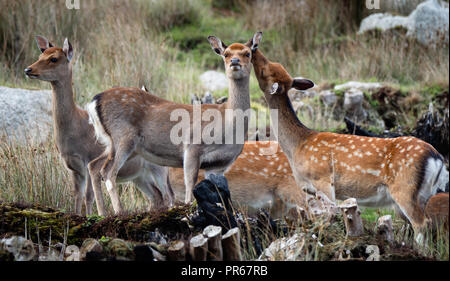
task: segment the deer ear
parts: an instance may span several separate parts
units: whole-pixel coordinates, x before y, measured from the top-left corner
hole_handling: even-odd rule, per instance
[[[53,44],[49,42],[47,38],[43,37],[44,36],[37,35],[35,38],[39,49],[43,52],[47,49],[54,46],[53,45]]]
[[[293,80],[292,87],[298,90],[306,90],[315,86],[313,82],[311,80],[300,78],[296,78]]]
[[[271,95],[276,94],[281,92],[281,87],[276,81],[274,84],[273,82],[270,93]]]
[[[212,49],[219,55],[223,55],[223,53],[227,47],[220,39],[214,36],[208,36],[208,40],[211,45]]]
[[[64,43],[63,48],[63,52],[65,53],[68,60],[70,62],[73,56],[73,49],[71,43],[69,42],[67,38],[66,37]]]
[[[149,92],[149,91],[145,85],[142,85],[141,90],[146,91],[144,92]]]
[[[255,52],[257,50],[260,43],[262,39],[262,32],[256,32],[253,37],[253,38],[249,40],[246,44],[252,51],[253,52]]]

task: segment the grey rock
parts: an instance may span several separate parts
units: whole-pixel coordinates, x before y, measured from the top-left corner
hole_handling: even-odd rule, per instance
[[[293,101],[297,100],[298,101],[302,100],[306,98],[312,98],[316,96],[317,96],[317,92],[314,90],[310,90],[312,89],[301,91],[294,88],[291,88],[288,92],[288,94],[289,98]]]
[[[66,247],[64,255],[64,260],[67,261],[80,261],[80,249],[75,245],[70,245]]]
[[[84,240],[82,245],[80,249],[80,258],[81,260],[85,260],[88,253],[94,252],[101,253],[103,252],[103,248],[102,245],[95,239],[89,238],[85,240]]]
[[[402,27],[408,30],[409,22],[408,17],[400,16],[394,16],[388,13],[375,13],[363,19],[360,26],[359,33],[361,34],[367,31],[372,30],[378,29],[384,31],[392,29],[398,27]]]
[[[0,248],[13,254],[15,261],[28,261],[37,260],[38,256],[33,244],[32,241],[28,240],[21,236],[14,236],[0,240]]]
[[[394,16],[388,13],[377,13],[369,16],[362,20],[359,31],[360,34],[370,30],[379,29],[383,31],[398,27],[404,27],[407,31],[407,36],[415,38],[423,45],[434,46],[441,43],[448,44],[449,42],[449,4],[443,1],[437,0],[428,0],[418,5],[414,11],[408,16]]]
[[[305,239],[303,234],[295,234],[290,237],[286,237],[278,239],[271,243],[263,252],[257,260],[262,261],[294,261],[298,260],[303,256],[304,252]]]
[[[355,88],[350,88],[352,89],[347,90],[344,97],[344,108],[348,117],[356,117],[358,121],[366,120],[367,116],[367,112],[363,109],[364,94],[362,91]]]
[[[212,92],[207,91],[202,99],[202,104],[214,104],[215,102],[214,98],[211,93]]]
[[[199,77],[203,87],[207,90],[212,91],[220,90],[228,88],[228,81],[226,76],[224,73],[216,71],[207,71],[202,74]]]
[[[48,139],[52,131],[52,95],[50,90],[37,90],[39,91],[4,87],[0,87],[0,138],[3,138],[7,141],[17,141],[22,144],[30,143],[42,143]]]
[[[423,0],[384,0],[380,1],[380,11],[383,12],[388,12],[396,14],[407,15],[408,15],[416,8],[418,4],[419,4],[425,1]]]
[[[438,0],[429,0],[417,6],[417,8],[409,15],[409,27],[407,35],[415,37],[421,43],[425,45],[434,45],[441,42],[447,44],[449,43],[449,4]]]
[[[370,256],[365,260],[368,261],[380,261],[380,251],[378,246],[376,245],[369,245],[366,247],[366,251],[365,252]]]
[[[338,99],[336,95],[333,91],[327,90],[323,91],[322,90],[319,94],[320,100],[327,106],[331,106],[335,105]]]
[[[376,82],[362,82],[354,81],[350,81],[348,82],[343,84],[337,85],[334,88],[334,90],[346,90],[352,88],[364,91],[366,90],[371,91],[379,89],[384,86],[383,85],[383,84]]]

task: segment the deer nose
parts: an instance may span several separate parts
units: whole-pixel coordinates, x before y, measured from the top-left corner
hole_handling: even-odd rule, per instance
[[[24,70],[25,74],[28,74],[32,72],[32,69],[31,68],[27,68],[25,69]]]
[[[239,58],[232,58],[231,60],[231,64],[234,65],[238,65],[240,61]]]

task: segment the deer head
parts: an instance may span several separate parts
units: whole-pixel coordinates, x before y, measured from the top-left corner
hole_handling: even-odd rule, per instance
[[[226,73],[229,79],[239,79],[248,78],[250,75],[252,66],[251,59],[253,50],[256,50],[259,44],[259,40],[261,32],[257,32],[246,44],[234,43],[229,46],[225,44],[218,38],[214,36],[209,36],[208,40],[216,54],[220,55],[224,61]]]
[[[288,90],[292,88],[295,88],[299,90],[305,90],[314,87],[314,83],[308,79],[300,78],[292,78],[287,71],[281,64],[272,62],[267,59],[258,48],[259,45],[262,39],[262,33],[258,31],[251,40],[248,41],[246,45],[251,46],[252,53],[252,57],[251,61],[255,69],[255,73],[261,90],[265,93],[270,93],[271,95],[275,95],[287,94]]]
[[[52,82],[71,75],[71,69],[70,62],[73,56],[73,48],[67,38],[65,39],[63,48],[56,47],[43,36],[36,36],[36,40],[38,47],[42,53],[37,61],[24,70],[26,75],[31,78]]]

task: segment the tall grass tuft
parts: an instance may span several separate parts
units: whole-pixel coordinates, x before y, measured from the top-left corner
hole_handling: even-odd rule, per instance
[[[31,142],[26,145],[18,145],[13,142],[1,140],[0,145],[0,201],[5,202],[20,202],[30,204],[36,204],[58,208],[65,212],[73,212],[74,209],[72,189],[72,183],[68,173],[64,166],[63,161],[56,150],[52,140],[41,144],[31,143]],[[149,210],[150,205],[148,200],[132,183],[126,183],[121,185],[120,191],[121,201],[126,211],[132,212]],[[110,214],[114,213],[106,188],[103,188],[103,196],[105,200],[106,207]]]

